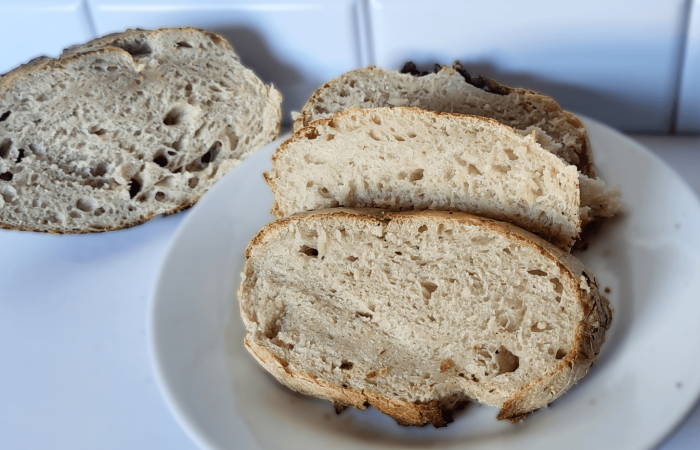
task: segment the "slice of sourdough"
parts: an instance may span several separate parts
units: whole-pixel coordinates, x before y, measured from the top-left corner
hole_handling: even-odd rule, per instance
[[[577,259],[535,236],[511,225],[466,214],[433,211],[396,213],[383,211],[339,208],[296,215],[269,224],[254,237],[246,252],[246,263],[238,293],[240,313],[248,333],[243,343],[255,359],[283,384],[296,391],[333,402],[338,406],[353,406],[364,410],[369,404],[405,425],[445,425],[445,414],[464,401],[474,401],[502,408],[497,418],[515,421],[558,398],[584,375],[597,356],[612,318],[607,300],[600,295],[595,279]]]
[[[0,227],[57,233],[79,233],[112,230],[136,225],[158,214],[170,214],[193,204],[219,179],[242,160],[274,139],[279,132],[281,95],[273,88],[264,84],[248,69],[243,66],[229,43],[215,33],[189,28],[150,31],[134,30],[108,36],[68,50],[58,59],[37,59],[6,74],[0,80]]]
[[[353,70],[325,84],[314,93],[295,120],[294,127],[295,131],[318,119],[327,118],[350,107],[369,108],[388,106],[413,106],[440,112],[449,112],[476,115],[495,119],[526,134],[536,131],[538,143],[570,164],[576,165],[584,175],[595,178],[594,161],[585,127],[575,115],[565,111],[551,98],[530,90],[505,86],[483,77],[472,77],[458,61],[451,67],[435,65],[437,72],[432,74],[418,72],[407,64],[402,73],[374,67]]]
[[[299,131],[279,147],[273,157],[273,168],[266,178],[275,196],[273,214],[279,218],[300,212],[335,206],[358,207],[376,207],[394,210],[425,209],[463,211],[514,223],[568,250],[579,234],[579,176],[577,170],[541,148],[532,136],[522,136],[509,127],[487,118],[429,111],[417,108],[398,107],[394,108],[360,109],[355,108],[315,122]]]

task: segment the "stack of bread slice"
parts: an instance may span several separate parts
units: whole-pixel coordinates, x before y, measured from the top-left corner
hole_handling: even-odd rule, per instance
[[[472,78],[458,66],[420,77],[372,68],[350,72],[318,89],[297,118],[296,131],[273,155],[273,169],[265,176],[276,198],[272,212],[278,219],[259,232],[248,246],[243,279],[238,294],[241,315],[248,332],[244,343],[255,359],[282,383],[295,390],[334,402],[338,411],[349,405],[363,409],[370,405],[405,425],[446,425],[453,410],[468,400],[500,407],[498,418],[516,421],[556,399],[584,375],[597,356],[612,318],[608,302],[600,293],[594,276],[569,252],[586,220],[620,212],[619,195],[596,179],[585,127],[572,114],[563,112],[553,100],[532,92],[503,87],[490,80]]]

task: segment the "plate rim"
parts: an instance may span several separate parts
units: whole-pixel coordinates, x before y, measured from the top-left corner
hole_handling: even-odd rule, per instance
[[[208,198],[212,197],[211,193],[224,189],[223,180],[227,177],[231,178],[239,168],[245,167],[247,162],[262,157],[267,148],[275,148],[291,136],[291,132],[283,130],[276,139],[236,166],[228,173],[191,208],[170,239],[161,261],[150,293],[147,317],[148,353],[150,363],[158,389],[165,403],[178,424],[198,447],[205,449],[220,450],[219,446],[189,418],[189,414],[178,398],[177,392],[170,383],[158,350],[160,343],[155,331],[158,318],[157,313],[159,306],[161,286],[167,279],[166,271],[168,263],[176,251],[179,242],[189,230],[190,224],[202,209],[207,208]],[[617,139],[621,139],[670,173],[692,197],[696,208],[700,211],[700,196],[694,191],[686,180],[660,157],[637,141],[607,125],[581,114],[577,114],[587,128],[597,128]],[[672,426],[658,432],[656,438],[644,448],[655,448],[667,441],[685,422],[700,402],[700,389],[688,396],[691,400],[678,409]]]

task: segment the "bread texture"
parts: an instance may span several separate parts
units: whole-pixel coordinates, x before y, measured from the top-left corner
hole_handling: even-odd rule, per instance
[[[338,407],[353,406],[364,410],[369,404],[404,425],[445,425],[450,411],[465,401],[474,401],[502,408],[497,418],[515,421],[557,399],[584,375],[599,353],[612,317],[607,300],[600,295],[596,280],[576,258],[535,236],[512,225],[461,213],[435,211],[405,212],[339,208],[300,214],[271,223],[254,237],[246,252],[246,262],[238,294],[240,313],[247,330],[244,344],[253,357],[279,381],[295,391],[331,401]]]
[[[230,44],[218,34],[191,28],[171,28],[152,31],[134,30],[108,36],[65,50],[59,59],[40,58],[7,73],[0,80],[0,228],[61,233],[80,233],[112,230],[133,226],[159,214],[170,214],[194,204],[214,183],[246,157],[273,140],[279,133],[281,94],[258,79],[253,72],[242,65]]]
[[[393,210],[424,209],[462,211],[511,222],[541,236],[566,250],[574,243],[580,231],[579,202],[579,174],[574,166],[568,165],[541,147],[532,136],[525,137],[497,121],[481,117],[430,111],[412,107],[366,109],[351,108],[328,119],[321,119],[298,131],[278,148],[273,157],[273,168],[266,178],[275,196],[272,213],[278,218],[300,212],[330,207],[375,207]]]
[[[413,106],[434,111],[476,115],[495,119],[527,135],[535,130],[537,140],[543,147],[568,163],[577,166],[580,172],[591,178],[595,178],[595,168],[585,125],[574,115],[565,111],[551,98],[530,90],[504,86],[488,78],[471,76],[458,61],[451,67],[436,65],[436,73],[418,72],[409,62],[400,73],[375,67],[353,70],[325,84],[314,93],[295,119],[294,130],[298,130],[318,119],[327,118],[350,107],[369,108],[399,106]]]

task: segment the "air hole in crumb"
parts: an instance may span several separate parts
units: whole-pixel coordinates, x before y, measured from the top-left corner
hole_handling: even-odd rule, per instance
[[[193,177],[188,180],[188,185],[190,188],[194,188],[198,185],[198,181],[199,181],[198,177]]]
[[[208,150],[207,152],[198,159],[197,159],[186,166],[186,170],[190,172],[198,172],[203,170],[207,168],[210,162],[215,161],[218,157],[221,152],[222,144],[220,141],[216,141]]]
[[[90,128],[89,133],[92,134],[99,136],[105,135],[104,134],[108,131],[103,128],[100,128],[96,126]]]
[[[422,233],[428,230],[428,227],[425,225],[423,225],[419,227],[418,230],[419,233]]]
[[[0,156],[1,158],[6,159],[9,154],[9,151],[12,146],[12,140],[8,138],[6,138],[1,141],[0,142]]]
[[[407,174],[403,171],[398,174],[398,178],[399,180],[403,180],[407,178]]]
[[[164,155],[160,155],[155,158],[154,158],[153,162],[157,164],[158,166],[163,167],[167,166],[168,162],[168,160]]]
[[[417,137],[417,134],[416,133],[411,131],[412,132],[408,132],[408,134],[407,134],[409,138],[413,138]]]
[[[13,177],[13,174],[10,172],[7,172],[0,174],[0,180],[7,181],[11,181]]]
[[[422,290],[423,295],[425,299],[427,299],[431,298],[432,293],[436,290],[438,286],[434,283],[430,282],[421,282]]]
[[[558,349],[556,353],[555,358],[558,360],[564,358],[567,354],[568,352],[562,349]]]
[[[468,173],[471,175],[480,175],[482,174],[474,165],[470,164],[468,166]]]
[[[370,131],[368,134],[372,139],[376,141],[380,141],[381,139],[376,133],[374,130],[370,130]]]
[[[377,115],[372,115],[371,118],[374,123],[378,125],[381,125],[381,118]]]
[[[359,312],[360,311],[356,312],[356,316],[371,319],[373,318],[373,315],[369,313]]]
[[[342,370],[350,370],[353,368],[354,364],[351,362],[344,360],[343,359],[339,368]]]
[[[502,345],[496,353],[495,358],[499,368],[497,376],[505,373],[509,373],[513,372],[517,370],[519,366],[519,357],[515,355],[503,346]]]
[[[308,188],[312,187],[314,183],[312,182],[314,181],[308,181],[306,185],[307,189]]]
[[[396,255],[402,255],[402,252],[395,252]]]
[[[397,141],[402,142],[406,140],[402,137],[398,135],[394,135],[394,137]]]
[[[507,248],[504,248],[503,251],[508,254],[511,255],[512,255],[511,251]]]
[[[354,256],[350,256],[346,259],[352,262],[356,261],[358,258]]]
[[[114,46],[120,48],[128,52],[132,57],[146,55],[152,53],[152,50],[150,46],[146,41],[141,41],[135,40],[133,41],[116,41],[111,44]]]
[[[317,257],[318,255],[318,250],[314,248],[309,247],[305,245],[304,245],[300,248],[299,252],[311,257]]]
[[[138,180],[134,179],[130,179],[129,190],[129,194],[131,199],[134,199],[139,192],[141,188],[141,185]]]
[[[563,286],[559,279],[557,278],[550,279],[550,283],[551,281],[554,285],[554,289],[556,293],[561,294],[563,291]]]
[[[175,45],[175,47],[180,48],[194,48],[189,43],[182,41],[181,42],[177,42]]]
[[[77,201],[76,205],[78,209],[85,212],[89,212],[93,210],[94,209],[96,205],[94,200],[87,198],[82,198]]]
[[[513,150],[509,149],[506,149],[505,152],[509,158],[511,160],[515,160],[519,159],[517,155],[514,154]]]
[[[325,198],[331,198],[331,196],[327,188],[323,187],[324,188],[318,188],[318,194]]]
[[[101,207],[97,209],[92,213],[96,216],[97,217],[98,217],[105,213],[105,209]]]
[[[415,182],[420,180],[423,179],[424,174],[424,170],[423,169],[420,169],[416,170],[412,173],[411,174],[409,179],[411,182]]]
[[[546,272],[536,269],[534,270],[532,270],[528,271],[529,274],[537,276],[546,276],[547,274]]]
[[[333,134],[327,134],[326,139],[328,141],[330,141],[334,139],[335,135]]]
[[[545,331],[549,328],[548,327],[547,323],[543,321],[539,321],[535,323],[530,327],[531,332],[540,332]]]
[[[185,113],[179,108],[174,108],[168,112],[163,120],[163,123],[168,126],[172,126],[180,124],[182,117]]]
[[[0,122],[2,122],[4,121],[10,116],[11,112],[12,111],[8,111],[4,113],[0,116]]]
[[[100,162],[94,167],[90,169],[91,176],[98,177],[105,175],[108,172],[109,168],[108,164],[104,162]]]
[[[158,191],[155,195],[155,200],[161,202],[165,200],[166,198],[166,197],[165,193]]]

